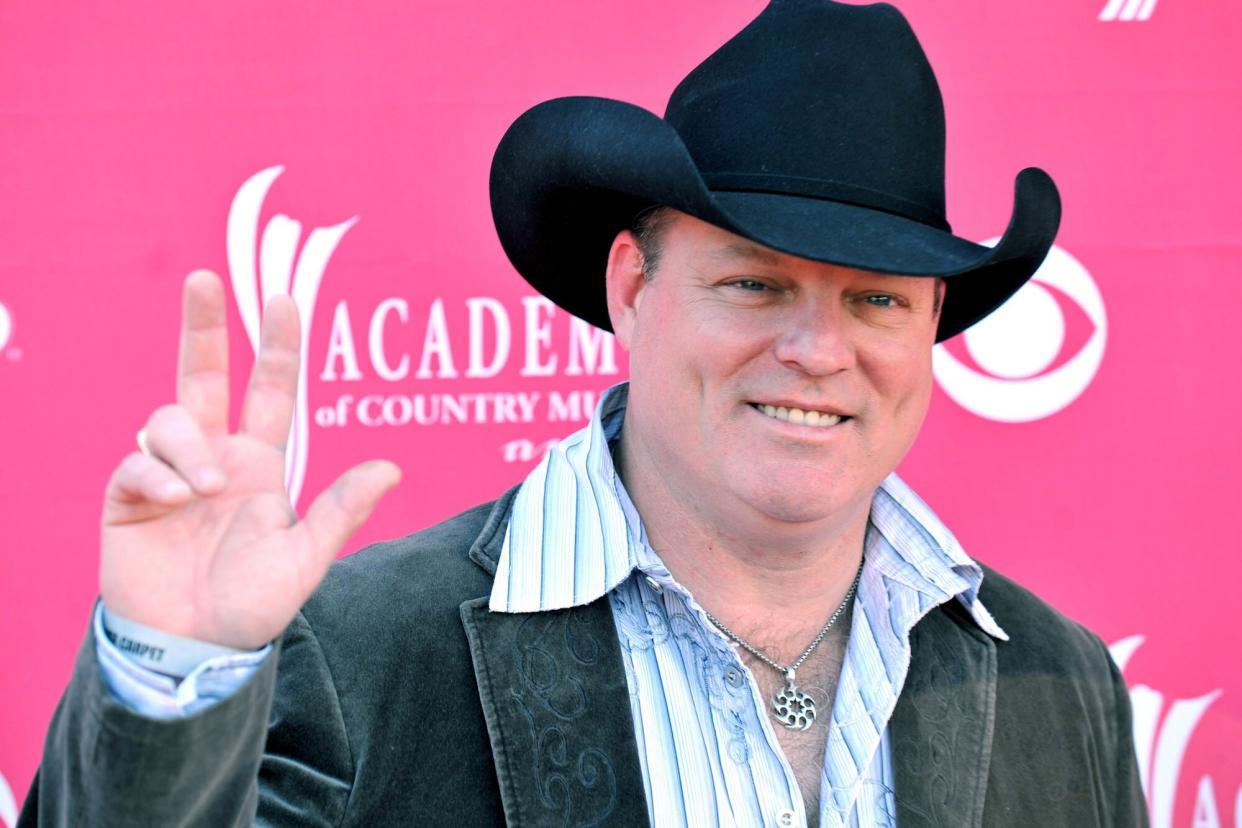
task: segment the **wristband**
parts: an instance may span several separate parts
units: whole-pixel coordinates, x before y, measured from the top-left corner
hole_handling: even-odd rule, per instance
[[[109,611],[105,604],[102,609],[103,630],[110,643],[139,665],[159,673],[181,679],[188,675],[202,663],[213,658],[251,653],[255,651],[241,650],[175,635],[132,621]]]

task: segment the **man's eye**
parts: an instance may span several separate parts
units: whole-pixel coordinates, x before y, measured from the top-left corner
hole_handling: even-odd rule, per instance
[[[889,295],[870,295],[865,298],[865,302],[877,307],[886,308],[895,307],[898,303],[896,297]]]
[[[734,286],[747,291],[759,292],[767,289],[767,285],[759,280],[753,279],[742,279],[730,283]]]

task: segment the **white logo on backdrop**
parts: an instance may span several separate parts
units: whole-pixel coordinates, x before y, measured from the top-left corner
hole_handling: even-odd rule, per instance
[[[1048,417],[1067,407],[1089,386],[1102,362],[1107,334],[1107,321],[1102,297],[1086,268],[1068,252],[1054,245],[1033,278],[998,309],[963,333],[965,347],[977,364],[990,374],[983,374],[959,360],[942,344],[933,348],[933,368],[936,379],[946,394],[961,406],[982,417],[1006,423],[1028,422]],[[1079,352],[1054,370],[1045,372],[1056,360],[1064,344],[1066,322],[1057,301],[1044,285],[1055,288],[1074,301],[1091,321],[1095,329]],[[983,245],[994,245],[998,239],[983,241]]]
[[[1176,700],[1169,707],[1161,725],[1160,721],[1165,699],[1162,693],[1145,685],[1136,685],[1130,689],[1135,742],[1141,782],[1147,798],[1152,828],[1172,828],[1175,800],[1183,761],[1188,743],[1205,712],[1224,691],[1217,689],[1196,698]],[[1123,671],[1136,650],[1143,644],[1145,636],[1135,634],[1110,645],[1109,651],[1118,668]],[[1204,777],[1199,784],[1195,813],[1202,813],[1209,800],[1215,813],[1215,798],[1209,777]],[[1219,819],[1209,824],[1219,825]],[[1196,826],[1201,824],[1197,817]]]
[[[13,327],[11,314],[3,303],[0,303],[0,351],[3,351],[11,336]]]
[[[1100,13],[1098,19],[1105,22],[1116,22],[1145,21],[1149,19],[1154,11],[1158,0],[1108,0],[1107,4]]]
[[[10,787],[2,774],[0,774],[0,820],[7,828],[11,828],[16,825],[17,819],[17,808],[15,799]]]
[[[525,438],[504,442],[500,447],[504,462],[509,463],[525,463],[541,460],[548,451],[560,441],[556,439],[548,440],[537,444]]]
[[[270,297],[284,293],[291,295],[297,306],[301,323],[301,357],[295,415],[286,449],[286,485],[291,501],[296,504],[305,476],[308,452],[307,367],[311,322],[318,290],[328,261],[343,236],[357,220],[357,215],[335,226],[311,229],[299,256],[298,247],[302,231],[301,223],[283,214],[277,214],[269,220],[259,241],[258,224],[263,200],[274,181],[283,171],[283,166],[273,166],[253,175],[239,189],[231,205],[227,222],[227,255],[235,301],[252,349],[258,354],[262,309]]]

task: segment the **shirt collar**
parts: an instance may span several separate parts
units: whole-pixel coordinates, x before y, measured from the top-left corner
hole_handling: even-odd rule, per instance
[[[1002,640],[1009,638],[977,597],[985,574],[979,564],[969,557],[954,536],[920,497],[894,472],[885,479],[873,497],[867,536],[864,548],[866,559],[864,575],[868,569],[930,597],[939,604],[955,596],[985,633]]]
[[[489,605],[494,612],[533,612],[564,608],[593,602],[627,578],[638,563],[637,549],[642,547],[641,523],[628,521],[622,503],[623,487],[613,464],[608,442],[619,435],[628,396],[628,384],[622,383],[608,390],[600,400],[589,425],[554,445],[522,484],[512,503],[510,518],[502,544]]]
[[[657,581],[671,582],[671,576],[647,541],[641,520],[616,471],[608,445],[620,434],[628,397],[628,383],[621,383],[604,393],[588,426],[556,444],[524,481],[514,499],[488,606],[498,612],[537,612],[587,604],[608,593],[638,569]],[[984,631],[997,638],[1008,639],[977,597],[984,574],[934,513],[896,474],[890,474],[874,495],[865,548],[865,568],[924,594],[939,604],[956,596]]]

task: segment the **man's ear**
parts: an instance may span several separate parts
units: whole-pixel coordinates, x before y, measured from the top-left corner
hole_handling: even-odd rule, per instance
[[[628,230],[622,230],[615,238],[609,252],[606,273],[606,285],[608,309],[613,331],[619,344],[628,352],[636,321],[636,316],[647,282],[644,272],[644,260],[635,236]]]

